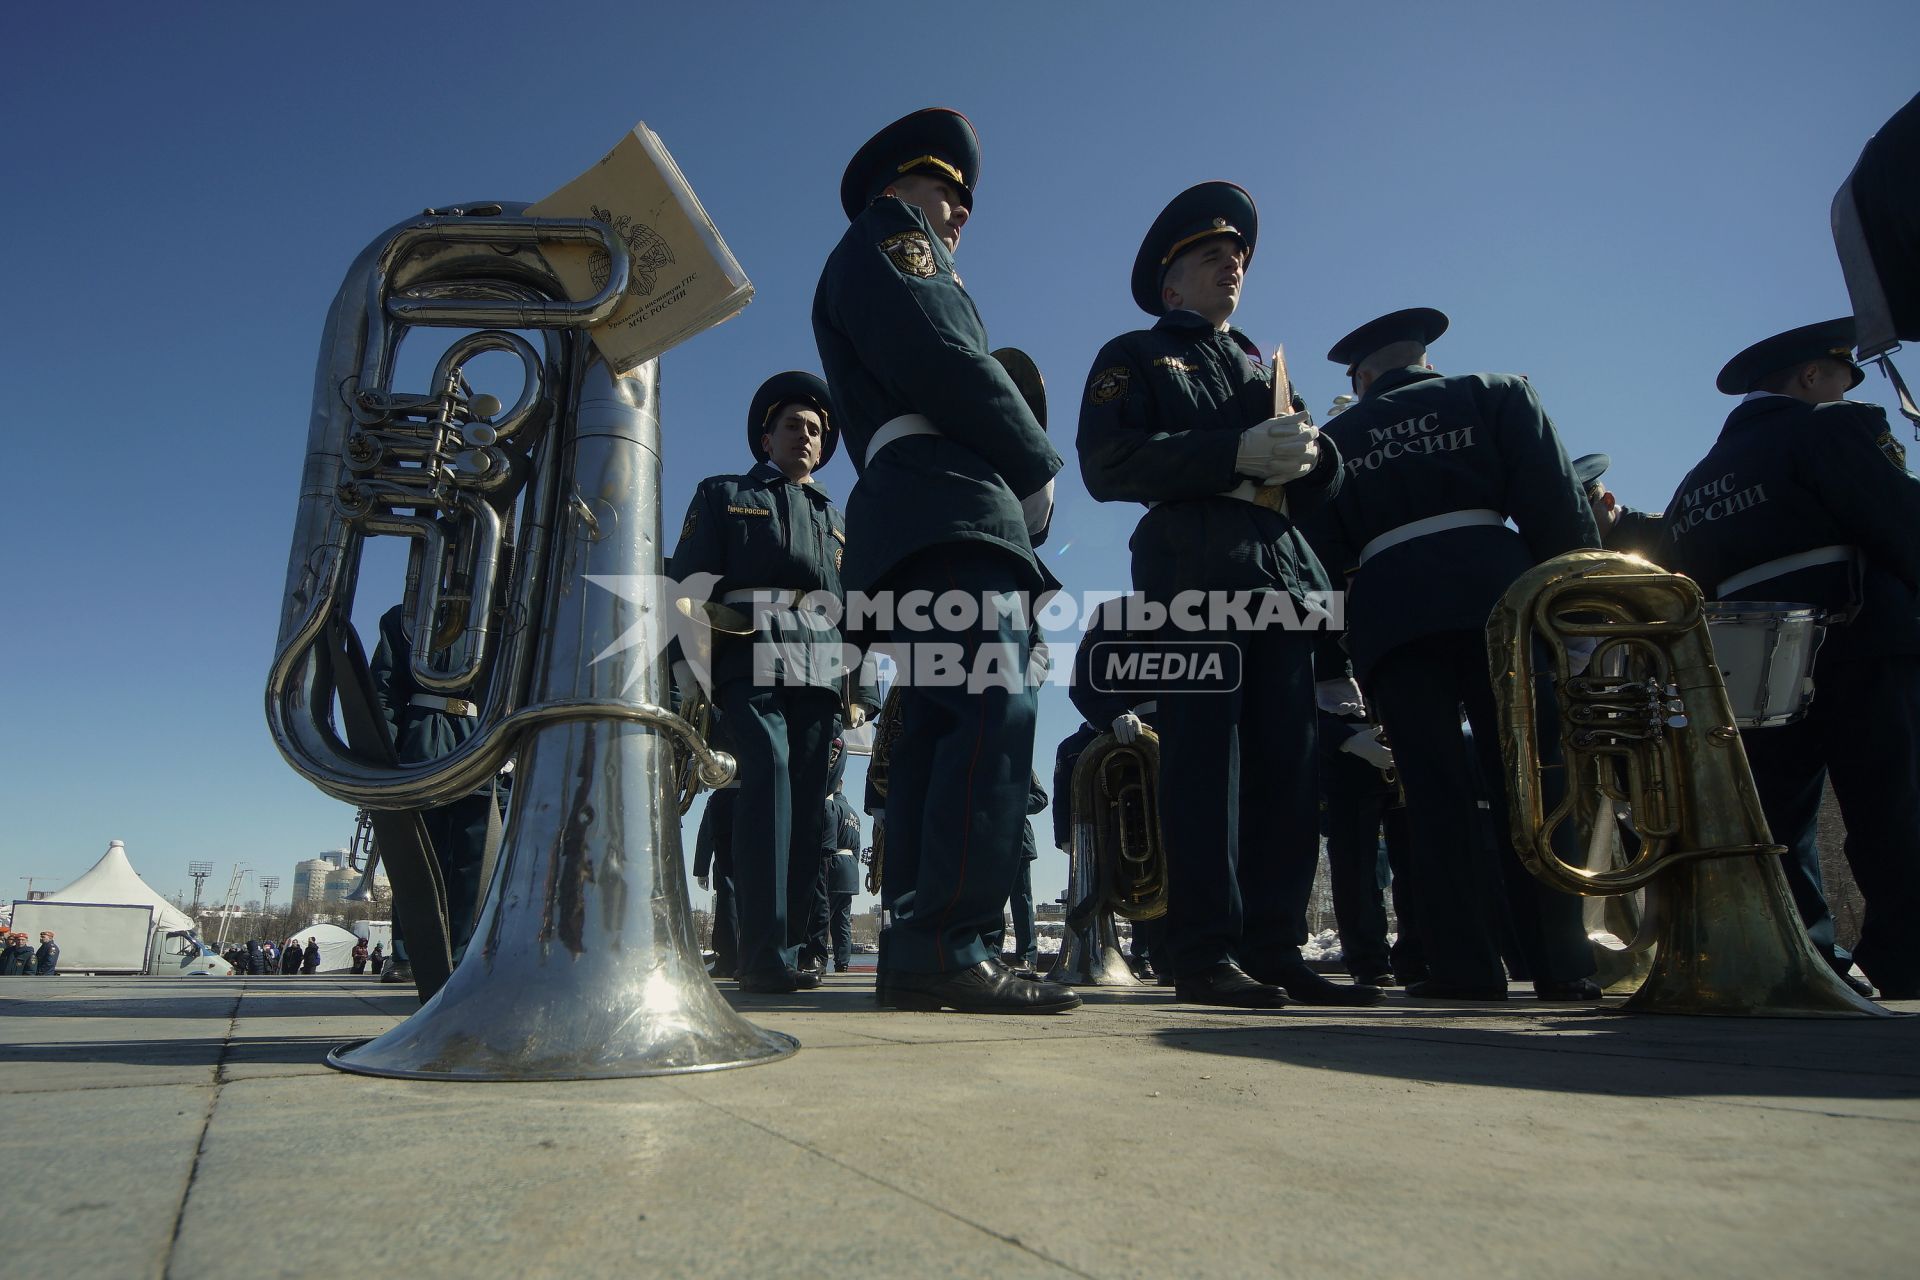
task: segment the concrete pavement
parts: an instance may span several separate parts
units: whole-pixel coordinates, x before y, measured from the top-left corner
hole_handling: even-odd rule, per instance
[[[0,1251],[11,1274],[36,1277],[523,1276],[1432,1276],[1617,1276],[1623,1268],[1689,1276],[1910,1275],[1920,1225],[1920,1019],[1856,1023],[1640,1018],[1516,998],[1503,1008],[1419,1005],[1396,995],[1381,1009],[1239,1014],[1176,1004],[1165,991],[1087,992],[1088,1006],[1062,1018],[881,1013],[871,1003],[871,975],[842,975],[814,994],[732,998],[753,1020],[799,1037],[804,1050],[782,1063],[703,1075],[594,1083],[483,1085],[374,1080],[329,1070],[327,1048],[384,1030],[415,1007],[410,991],[345,977],[176,980],[65,978],[0,983],[0,1134],[9,1191],[0,1197]]]

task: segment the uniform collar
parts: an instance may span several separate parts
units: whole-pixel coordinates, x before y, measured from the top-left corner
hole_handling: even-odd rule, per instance
[[[1208,332],[1216,332],[1212,324],[1202,315],[1189,309],[1181,308],[1169,311],[1159,318],[1154,327],[1155,329],[1200,330]],[[1226,332],[1237,333],[1230,324]]]
[[[1408,366],[1383,373],[1373,380],[1362,400],[1369,400],[1383,393],[1420,380],[1436,378],[1443,376],[1436,370],[1422,366]]]
[[[763,484],[793,484],[784,472],[770,462],[760,462],[747,474],[750,479]],[[808,480],[799,486],[822,501],[830,501],[830,497],[819,484],[816,476],[810,476]]]

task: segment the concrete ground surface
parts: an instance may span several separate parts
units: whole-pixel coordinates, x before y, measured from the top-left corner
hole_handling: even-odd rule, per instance
[[[1534,1002],[1521,987],[1506,1007],[1421,1005],[1395,993],[1382,1008],[1244,1014],[1176,1004],[1165,990],[1090,991],[1080,1012],[1046,1019],[881,1012],[871,1002],[871,975],[844,975],[803,996],[729,996],[753,1020],[799,1037],[803,1051],[775,1064],[689,1076],[608,1082],[498,1085],[389,1081],[342,1074],[323,1065],[328,1047],[387,1029],[415,1007],[410,991],[357,978],[16,980],[0,984],[1,1258],[18,1277],[547,1276],[1513,1276],[1912,1276],[1920,1237],[1920,1020],[1824,1022],[1650,1018]]]

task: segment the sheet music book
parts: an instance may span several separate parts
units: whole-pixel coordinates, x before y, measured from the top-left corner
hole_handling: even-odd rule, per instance
[[[608,321],[590,331],[596,344],[615,371],[627,371],[740,312],[753,297],[753,287],[658,136],[641,122],[589,171],[526,210],[529,216],[593,218],[610,225],[629,248],[630,270],[627,296]],[[548,246],[542,254],[576,301],[590,298],[606,284],[610,265],[605,250],[580,246]]]

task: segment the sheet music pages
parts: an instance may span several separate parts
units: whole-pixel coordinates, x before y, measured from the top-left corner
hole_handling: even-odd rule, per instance
[[[594,218],[612,227],[629,248],[630,272],[626,298],[608,321],[590,333],[612,368],[623,373],[741,311],[754,295],[751,284],[660,139],[641,122],[589,171],[528,209],[528,216]],[[541,253],[576,301],[591,297],[604,286],[610,269],[606,251],[582,246],[548,246]]]

